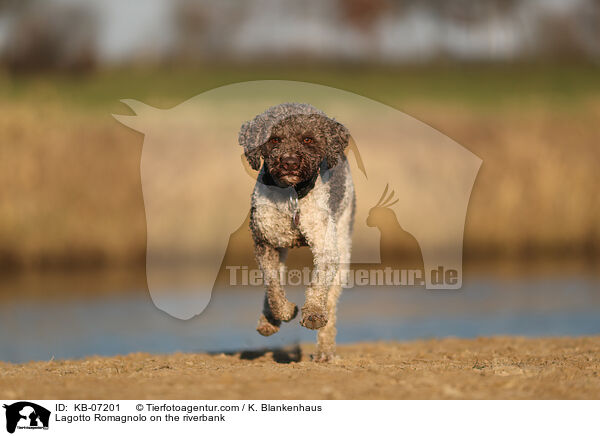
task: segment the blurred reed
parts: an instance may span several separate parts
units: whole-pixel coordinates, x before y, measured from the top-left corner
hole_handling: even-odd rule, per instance
[[[484,162],[474,187],[467,217],[465,240],[465,259],[595,258],[600,252],[600,195],[598,189],[600,153],[600,87],[596,67],[545,67],[528,68],[521,67],[485,68],[478,70],[397,70],[273,71],[276,78],[308,80],[340,87],[384,101],[438,129],[481,157]],[[263,76],[263,70],[223,73],[219,70],[196,72],[190,70],[153,72],[117,71],[82,78],[75,84],[60,74],[28,79],[0,78],[0,183],[3,200],[0,204],[0,265],[5,273],[24,268],[62,268],[143,265],[145,249],[145,219],[139,172],[143,136],[121,126],[109,116],[111,112],[124,112],[117,99],[131,96],[162,107],[172,105],[218,84]]]

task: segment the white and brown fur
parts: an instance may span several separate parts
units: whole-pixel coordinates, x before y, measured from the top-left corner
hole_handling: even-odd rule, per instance
[[[316,361],[329,361],[335,356],[336,306],[342,289],[341,284],[350,263],[352,231],[355,207],[354,185],[344,151],[348,144],[349,134],[345,127],[310,105],[293,103],[286,103],[270,108],[242,126],[239,139],[249,163],[255,169],[260,171],[251,202],[250,226],[254,240],[256,260],[263,273],[266,290],[263,311],[256,330],[265,337],[278,332],[282,321],[290,322],[298,312],[296,305],[287,300],[281,281],[289,248],[308,245],[313,253],[314,269],[311,282],[306,292],[300,324],[306,328],[318,330]],[[302,195],[295,209],[290,197],[295,195],[297,189]],[[299,218],[295,225],[293,220],[294,209],[298,210]]]

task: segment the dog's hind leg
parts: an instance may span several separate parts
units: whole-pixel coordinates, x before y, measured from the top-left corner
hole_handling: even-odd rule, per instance
[[[313,355],[313,360],[317,362],[325,362],[333,360],[335,356],[336,334],[337,334],[336,323],[336,316],[338,300],[342,292],[342,283],[345,283],[345,279],[348,272],[350,260],[350,247],[339,247],[342,251],[340,258],[340,267],[338,271],[338,277],[335,282],[330,288],[327,297],[327,306],[328,320],[327,324],[318,331],[317,338],[317,350],[315,355]]]
[[[340,217],[339,224],[340,229],[337,235],[337,243],[340,260],[336,281],[330,288],[328,294],[327,303],[328,321],[326,325],[318,331],[317,340],[317,350],[312,359],[317,362],[325,362],[333,360],[335,357],[336,333],[337,335],[336,322],[336,316],[338,300],[342,292],[342,285],[347,283],[351,259],[351,236],[353,224],[354,204]]]
[[[328,319],[327,324],[318,331],[317,338],[317,350],[315,355],[313,355],[313,360],[317,362],[324,362],[331,361],[335,355],[335,339],[337,331],[336,328],[336,315],[337,303],[342,290],[340,285],[336,284],[329,289],[328,296],[327,307]]]
[[[269,306],[268,297],[266,293],[263,305],[263,311],[259,318],[258,324],[256,330],[263,336],[269,336],[278,332],[281,324],[281,321],[274,318],[274,317]]]
[[[255,252],[257,261],[263,273],[263,277],[267,288],[263,308],[263,313],[259,320],[257,331],[264,336],[268,336],[277,332],[282,321],[288,322],[294,318],[298,311],[297,306],[293,303],[287,300],[284,289],[281,285],[281,275],[287,251],[286,249],[277,249],[265,243],[255,245]]]

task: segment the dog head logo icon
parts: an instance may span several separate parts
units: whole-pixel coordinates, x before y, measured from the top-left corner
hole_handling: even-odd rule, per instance
[[[4,405],[6,417],[6,429],[10,434],[14,433],[17,428],[22,429],[48,429],[51,412],[45,408],[32,402],[22,401],[8,405]]]

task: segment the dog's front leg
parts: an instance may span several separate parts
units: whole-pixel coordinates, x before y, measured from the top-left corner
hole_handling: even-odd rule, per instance
[[[313,255],[314,265],[314,270],[311,284],[306,291],[305,298],[305,303],[302,309],[302,319],[299,323],[303,326],[310,329],[319,329],[326,325],[328,321],[328,310],[327,303],[329,290],[336,276],[339,265],[339,253],[336,245],[335,228],[335,224],[329,219],[327,224],[313,228],[310,235],[311,247]]]
[[[263,313],[260,318],[258,323],[257,330],[261,335],[268,336],[277,332],[282,321],[288,322],[296,316],[297,312],[297,308],[295,304],[287,300],[283,287],[281,286],[280,277],[281,266],[285,259],[286,249],[277,249],[266,243],[257,243],[255,246],[255,252],[257,261],[262,271],[264,282],[267,288],[263,308]]]

